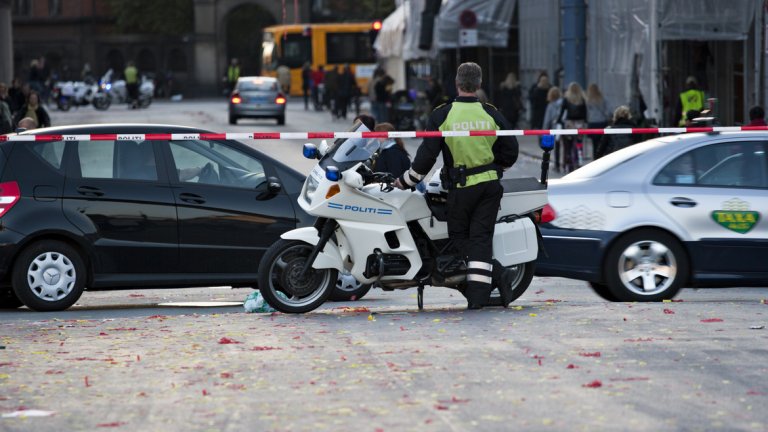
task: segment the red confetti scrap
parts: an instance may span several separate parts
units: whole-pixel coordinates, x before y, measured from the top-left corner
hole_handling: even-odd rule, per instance
[[[283,349],[278,347],[264,346],[255,346],[250,349],[252,351],[262,351],[277,350],[281,350]]]
[[[129,294],[129,297],[137,298],[146,297],[143,294]]]
[[[139,361],[141,361],[141,359],[140,355],[136,355],[136,359],[137,363]]]
[[[566,368],[567,369],[575,369],[579,368],[579,367],[573,364],[568,364]]]
[[[682,299],[673,299],[669,301],[674,302],[676,303],[679,302],[684,302],[684,300]]]
[[[11,362],[1,362],[0,365],[0,367],[5,366],[11,366],[15,365]]]
[[[135,331],[138,329],[134,327],[127,328],[129,327],[120,327],[118,328],[113,328],[109,330],[116,331]]]
[[[106,428],[109,427],[119,427],[126,424],[125,422],[112,422],[110,423],[102,423],[95,425],[98,427]]]
[[[753,390],[751,390],[747,392],[747,395],[758,396],[765,396],[766,394],[766,393]]]
[[[168,317],[164,315],[153,315],[146,318],[149,319],[165,319]]]
[[[291,339],[297,340],[301,339],[301,336],[295,336]]]
[[[407,331],[407,330],[404,326],[400,326],[400,331]]]
[[[586,384],[583,384],[582,387],[589,388],[597,388],[602,387],[602,382],[599,380],[595,380],[591,382]]]
[[[675,314],[675,312],[673,310],[669,309],[665,309],[667,308],[663,309],[663,313],[666,314]]]
[[[347,357],[343,355],[340,357],[341,362],[342,361],[346,361],[347,359]]]
[[[108,336],[108,334],[104,332],[100,332],[99,335],[100,336]]]
[[[147,394],[144,392],[140,392],[136,395],[139,397],[147,397]]]
[[[226,379],[233,378],[233,374],[228,372],[222,372],[220,375],[220,376],[222,379]]]
[[[433,407],[438,410],[449,410],[449,407],[445,405],[439,404],[437,404]]]
[[[208,396],[210,393],[205,389],[202,390],[202,395],[204,396]]]
[[[47,375],[55,375],[62,374],[65,372],[58,370],[48,370],[44,373]]]
[[[535,294],[541,294],[545,292],[543,289],[540,289],[536,291]]]
[[[707,319],[702,319],[701,322],[704,323],[708,323],[723,322],[723,320],[719,318],[711,318]]]
[[[88,376],[86,376],[85,375],[84,380],[85,387],[89,387],[92,385],[89,382]]]
[[[586,357],[601,357],[601,353],[599,352],[594,352],[592,353],[579,353],[579,356]]]
[[[220,344],[238,344],[243,343],[236,340],[227,337],[223,337],[217,342]]]

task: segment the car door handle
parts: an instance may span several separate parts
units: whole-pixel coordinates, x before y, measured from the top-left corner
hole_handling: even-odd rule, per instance
[[[89,196],[100,197],[104,195],[104,193],[100,188],[89,186],[79,186],[76,191],[82,195]]]
[[[689,198],[683,197],[675,197],[670,200],[671,204],[678,207],[682,207],[686,208],[695,207],[697,204],[697,202]]]
[[[179,198],[183,201],[190,203],[197,204],[202,204],[206,202],[206,201],[203,197],[196,194],[188,193],[180,193]]]

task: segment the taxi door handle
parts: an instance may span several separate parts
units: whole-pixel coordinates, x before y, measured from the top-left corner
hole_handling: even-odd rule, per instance
[[[686,208],[695,207],[697,204],[697,202],[689,198],[681,197],[675,197],[670,200],[671,204],[678,207],[682,207]]]

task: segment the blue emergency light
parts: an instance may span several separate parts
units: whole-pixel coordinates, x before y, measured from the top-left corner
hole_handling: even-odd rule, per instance
[[[540,144],[540,148],[545,151],[551,151],[554,147],[555,142],[555,138],[554,135],[543,135],[541,138]]]
[[[308,159],[317,159],[318,151],[317,147],[314,144],[310,143],[305,143],[303,146],[303,156]]]
[[[331,181],[339,181],[341,178],[341,174],[336,166],[328,166],[326,170],[326,178]]]

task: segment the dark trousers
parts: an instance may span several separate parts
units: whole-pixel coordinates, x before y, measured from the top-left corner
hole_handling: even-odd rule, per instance
[[[467,288],[464,294],[469,303],[487,306],[492,288],[491,278],[492,270],[492,252],[494,228],[498,213],[503,190],[499,181],[488,181],[476,185],[450,190],[448,197],[448,224],[449,238],[453,240],[458,250],[466,257],[468,270]]]

